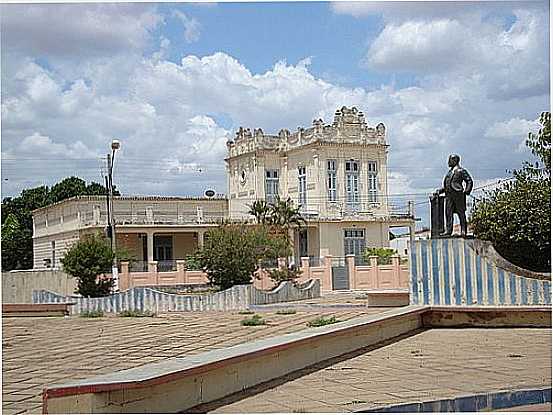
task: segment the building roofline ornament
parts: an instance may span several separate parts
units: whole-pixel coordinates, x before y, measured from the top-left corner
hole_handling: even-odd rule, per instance
[[[367,144],[386,145],[386,127],[382,122],[373,127],[368,126],[363,112],[354,107],[349,108],[345,106],[335,111],[333,124],[325,124],[322,118],[314,119],[310,128],[298,127],[297,131],[293,133],[286,129],[281,129],[276,136],[265,134],[261,128],[253,129],[253,135],[249,128],[240,127],[236,133],[235,140],[227,140],[227,146],[229,158],[260,150],[280,152],[285,152],[301,146],[314,143],[355,144]]]

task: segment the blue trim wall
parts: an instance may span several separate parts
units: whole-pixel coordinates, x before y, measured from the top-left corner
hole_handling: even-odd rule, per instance
[[[451,238],[447,239],[415,240],[411,248],[410,303],[414,305],[461,305],[465,306],[498,305],[551,305],[551,285],[549,281],[535,279],[513,274],[498,267],[486,258],[480,255],[462,238]]]

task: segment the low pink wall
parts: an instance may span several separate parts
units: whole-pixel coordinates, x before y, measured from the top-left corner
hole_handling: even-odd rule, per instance
[[[351,290],[370,290],[405,289],[409,288],[409,266],[400,264],[400,256],[392,257],[392,265],[377,265],[377,257],[370,257],[369,265],[356,266],[354,256],[347,256],[346,263],[348,270]],[[129,272],[128,263],[122,261],[119,286],[120,291],[139,286],[166,285],[197,284],[204,284],[208,283],[207,275],[202,271],[187,271],[185,261],[177,261],[177,271],[167,272],[157,272],[157,262],[149,263],[148,272]],[[320,279],[322,291],[332,291],[332,256],[327,256],[322,259],[322,265],[315,267],[310,267],[308,258],[302,258],[301,269],[303,275],[296,281],[301,282],[311,279]],[[253,283],[256,288],[264,290],[274,289],[275,284],[269,277],[265,270],[260,270],[256,272],[257,277]]]

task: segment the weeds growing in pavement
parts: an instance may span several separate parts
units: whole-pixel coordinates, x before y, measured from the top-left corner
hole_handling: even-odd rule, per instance
[[[266,321],[259,315],[255,313],[252,317],[243,319],[241,322],[242,327],[243,326],[254,326],[265,325]]]
[[[328,318],[322,316],[308,322],[307,325],[309,327],[318,327],[336,323],[340,322],[341,321],[335,318],[337,317],[332,316]]]

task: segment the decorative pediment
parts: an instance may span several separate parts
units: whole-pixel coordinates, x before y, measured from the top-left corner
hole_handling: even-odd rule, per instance
[[[379,123],[376,127],[368,127],[364,113],[355,107],[350,108],[343,106],[335,112],[333,124],[326,126],[322,118],[313,119],[311,128],[298,127],[297,131],[292,133],[287,129],[281,129],[277,135],[266,135],[261,128],[253,129],[253,135],[249,128],[240,127],[236,133],[236,140],[228,140],[227,145],[231,156],[242,154],[247,151],[254,151],[258,149],[263,149],[277,151],[286,151],[292,148],[313,143],[313,142],[365,144],[376,143],[381,144],[385,143],[386,129],[383,123]]]

